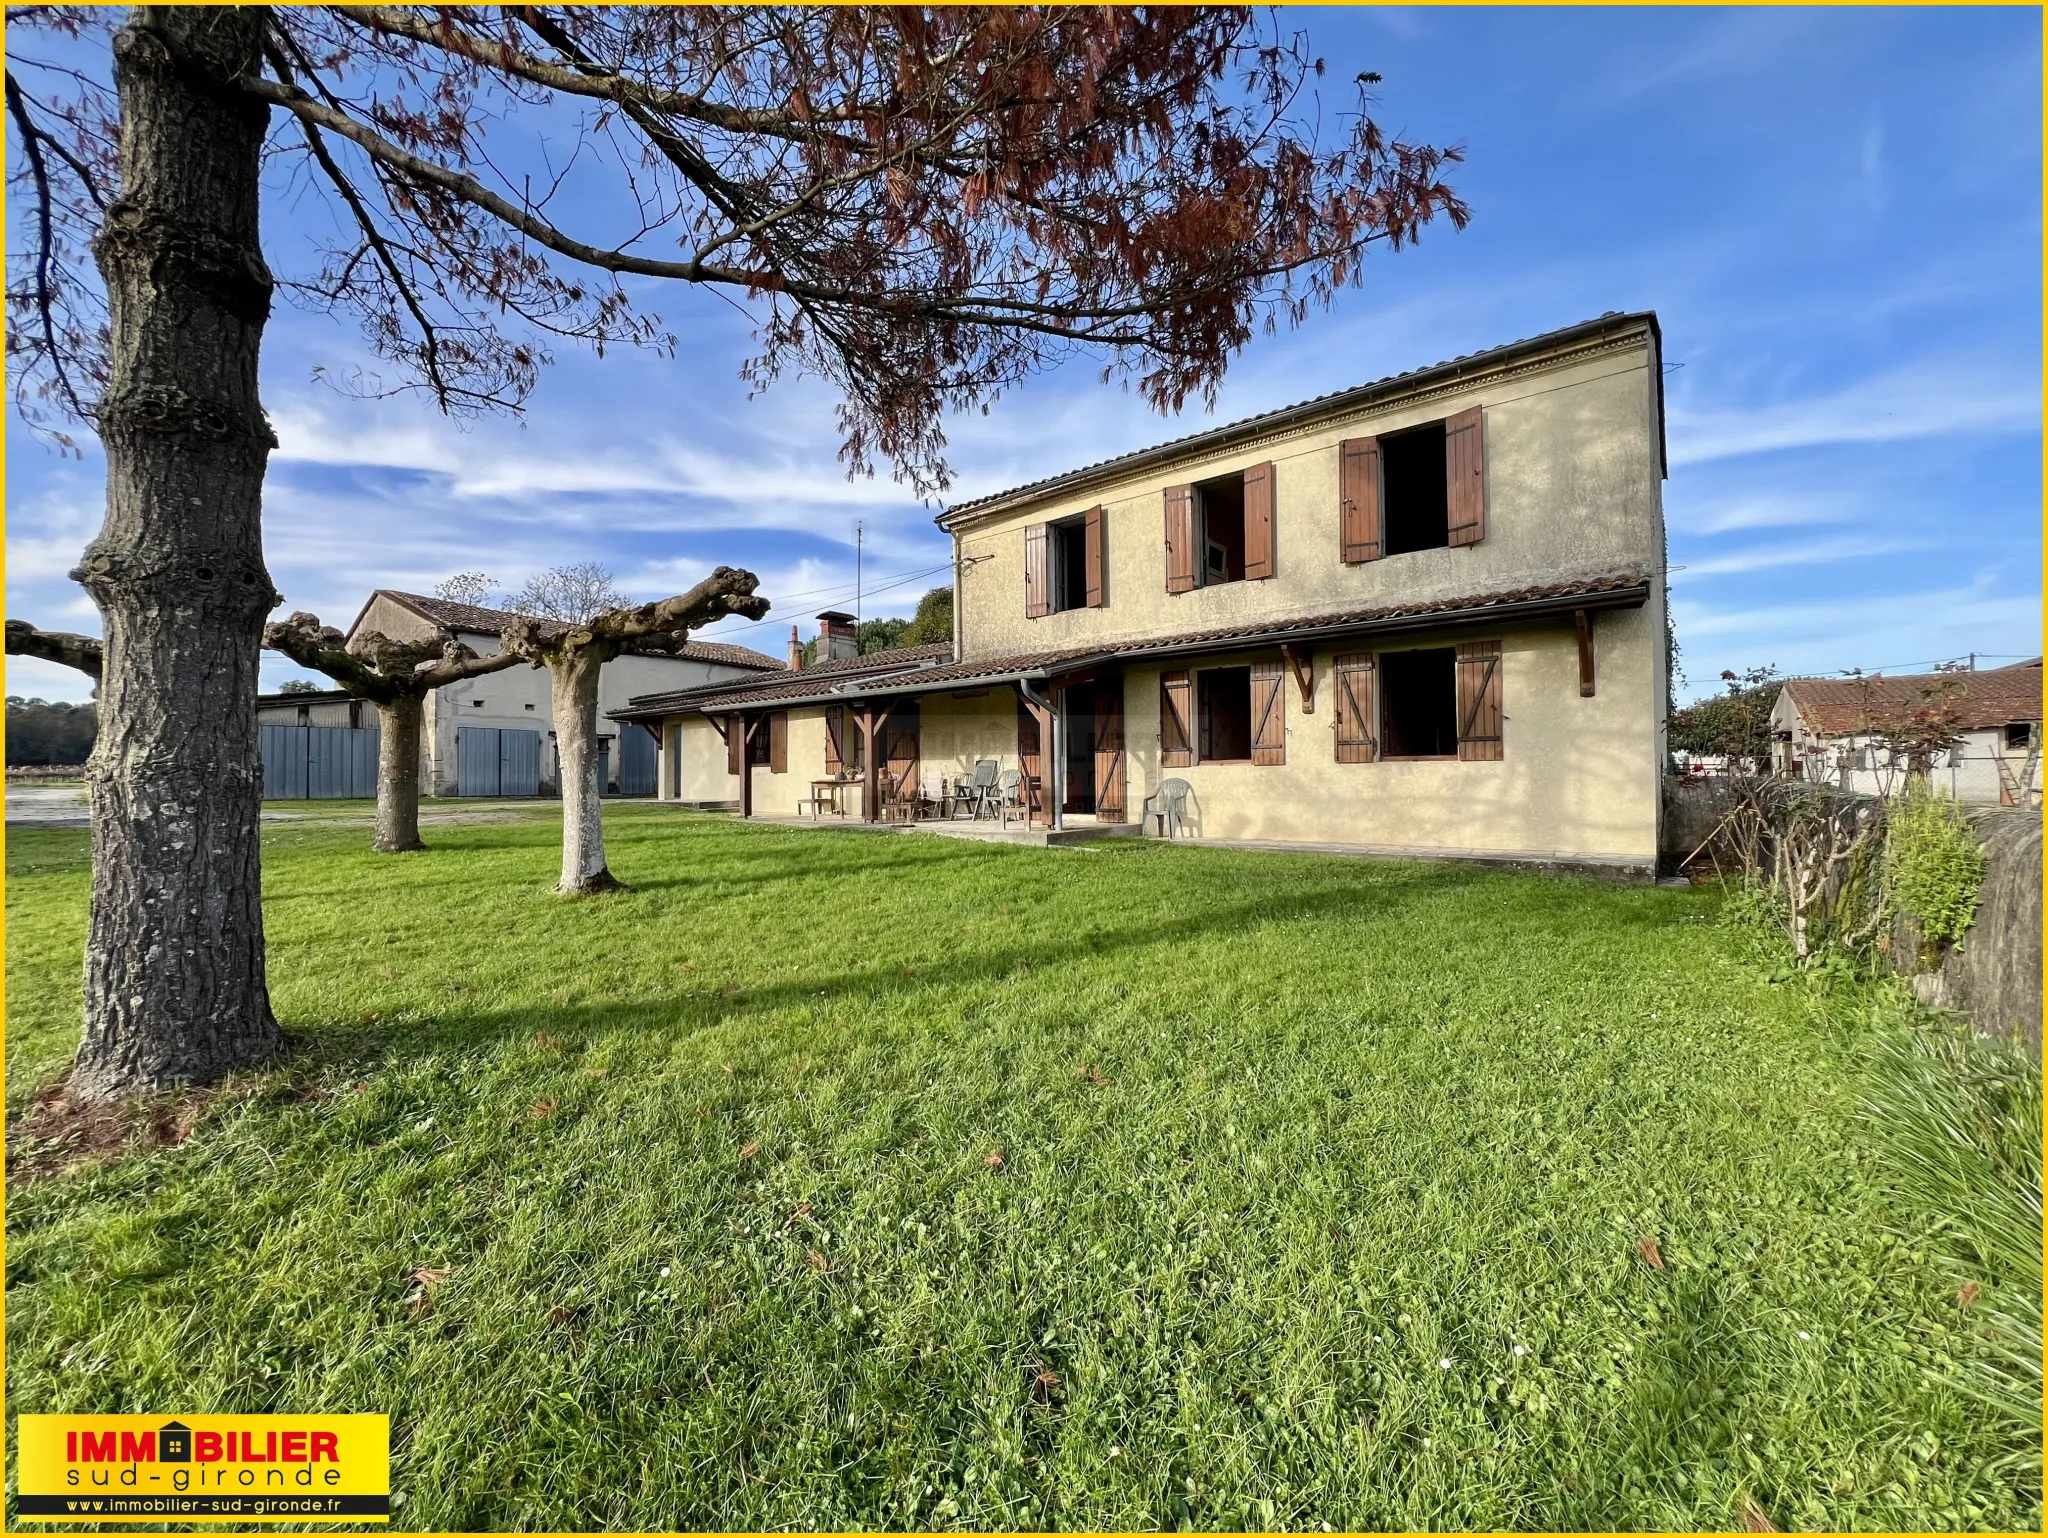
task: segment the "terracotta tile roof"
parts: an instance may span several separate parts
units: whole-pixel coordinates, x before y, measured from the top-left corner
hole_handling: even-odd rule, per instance
[[[1957,730],[1981,730],[2043,719],[2043,676],[2040,658],[2010,667],[1972,672],[1882,676],[1867,679],[1791,679],[1783,686],[1808,731],[1820,736],[1839,736],[1904,724],[1923,707],[1953,712],[1952,723]]]
[[[520,616],[515,612],[380,588],[377,592],[414,611],[431,622],[455,631],[495,636]],[[691,640],[675,655],[683,659],[752,669],[784,671],[787,663],[751,649],[722,642]],[[562,627],[541,621],[544,630]]]
[[[743,679],[634,699],[613,720],[707,711],[719,712],[768,704],[818,703],[891,693],[922,692],[968,683],[1035,677],[1129,659],[1232,650],[1387,630],[1428,628],[1432,623],[1470,624],[1571,607],[1571,599],[1587,600],[1590,607],[1631,607],[1647,598],[1650,578],[1638,567],[1573,580],[1423,602],[1353,609],[1127,641],[949,662],[950,647],[911,648],[861,659],[876,665],[855,675],[821,679],[822,668],[766,684]]]
[[[1509,362],[1512,356],[1644,326],[1656,338],[1660,334],[1655,312],[1609,312],[1568,327],[1445,360],[1188,435],[1006,490],[978,497],[948,507],[936,520],[943,527],[992,505],[1020,498],[1048,495],[1057,490],[1139,468],[1151,462],[1186,457],[1289,424],[1290,419],[1329,415],[1369,403],[1373,398],[1423,386],[1443,377]],[[1660,380],[1658,425],[1661,445],[1663,429]]]
[[[938,643],[900,648],[809,666],[794,674],[783,668],[783,676],[773,681],[736,679],[634,697],[623,712],[614,712],[612,718],[680,713],[699,708],[700,701],[714,701],[723,706],[735,697],[751,701],[828,694],[845,686],[949,662],[952,656],[952,643]]]

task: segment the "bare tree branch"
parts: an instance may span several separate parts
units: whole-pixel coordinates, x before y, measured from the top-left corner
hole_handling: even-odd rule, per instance
[[[10,71],[5,77],[5,104],[20,133],[35,189],[38,248],[33,288],[45,353],[66,406],[74,417],[86,421],[88,414],[73,385],[54,317],[54,221],[51,190],[42,148],[49,141],[29,115],[26,99]],[[94,200],[103,207],[89,176],[80,168],[81,178]]]
[[[25,620],[8,619],[5,625],[5,650],[7,654],[28,656],[70,667],[87,674],[97,683],[101,679],[104,646],[100,639],[73,633],[43,631]]]
[[[348,693],[383,704],[404,697],[420,698],[446,684],[501,671],[525,659],[508,650],[482,657],[445,628],[427,640],[397,640],[372,630],[347,641],[337,628],[324,625],[315,614],[298,610],[286,620],[265,625],[263,645],[312,670],[326,675]]]

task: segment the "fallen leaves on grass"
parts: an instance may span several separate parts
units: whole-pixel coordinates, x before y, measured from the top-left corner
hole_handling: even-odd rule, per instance
[[[1000,1147],[996,1147],[986,1154],[983,1161],[986,1166],[992,1168],[1000,1168],[1004,1163],[1005,1157],[1004,1150]]]
[[[1042,1403],[1049,1403],[1056,1397],[1062,1383],[1061,1376],[1043,1363],[1034,1364],[1030,1385],[1030,1391],[1033,1398]]]
[[[797,1222],[811,1215],[813,1209],[811,1203],[805,1202],[799,1204],[791,1213],[784,1226]]]
[[[1981,1285],[1974,1280],[1965,1283],[1959,1290],[1957,1294],[1957,1300],[1960,1307],[1967,1309],[1973,1304],[1981,1292]]]
[[[1646,1235],[1638,1239],[1635,1247],[1639,1255],[1655,1270],[1662,1271],[1666,1269],[1666,1265],[1655,1237]]]
[[[821,1252],[815,1249],[810,1249],[807,1253],[806,1259],[813,1269],[819,1272],[828,1272],[831,1268],[831,1264]]]
[[[423,1287],[431,1287],[445,1281],[454,1274],[454,1267],[419,1267],[410,1273],[411,1280]]]
[[[1092,1086],[1100,1088],[1105,1086],[1110,1082],[1101,1072],[1098,1067],[1083,1060],[1077,1067],[1077,1077],[1085,1078]]]
[[[1746,1531],[1754,1533],[1774,1533],[1780,1531],[1753,1497],[1745,1494],[1741,1502],[1742,1523]]]
[[[760,1146],[758,1142],[750,1142],[741,1149],[738,1155],[740,1161],[749,1160],[757,1154]]]
[[[10,1178],[41,1178],[110,1162],[128,1151],[144,1153],[180,1146],[188,1140],[218,1091],[182,1091],[125,1103],[84,1100],[71,1095],[67,1083],[61,1080],[42,1091],[29,1115],[8,1140],[7,1172]]]
[[[538,1050],[558,1052],[564,1050],[564,1040],[559,1036],[544,1031],[535,1033],[531,1042]]]
[[[557,1109],[557,1101],[551,1097],[534,1101],[528,1108],[528,1120],[538,1121],[548,1119]]]

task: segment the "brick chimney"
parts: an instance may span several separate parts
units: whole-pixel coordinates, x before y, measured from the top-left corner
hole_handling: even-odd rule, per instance
[[[792,671],[800,671],[803,666],[803,649],[797,626],[792,624],[788,646],[788,668]]]
[[[850,659],[858,656],[858,641],[854,616],[840,611],[824,611],[816,616],[820,624],[817,662],[824,662]]]

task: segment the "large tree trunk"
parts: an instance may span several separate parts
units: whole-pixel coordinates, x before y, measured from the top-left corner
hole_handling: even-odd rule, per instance
[[[579,647],[559,651],[548,658],[559,763],[558,768],[563,807],[563,863],[558,891],[567,895],[616,890],[622,885],[608,871],[604,853],[597,751],[599,682],[603,658],[599,647]]]
[[[275,1053],[280,1041],[266,991],[259,860],[260,775],[255,714],[262,621],[277,600],[263,562],[260,521],[262,481],[272,437],[258,401],[258,353],[272,286],[258,246],[259,155],[267,111],[224,83],[257,67],[263,14],[250,8],[136,8],[114,42],[120,109],[120,192],[94,245],[110,308],[110,381],[97,416],[108,472],[107,519],[76,573],[105,616],[99,738],[92,756],[93,889],[86,961],[84,1034],[71,1085],[80,1096],[109,1097],[213,1079]]]
[[[377,852],[410,852],[426,848],[419,834],[419,770],[423,701],[418,695],[403,695],[389,702],[379,702],[380,733],[376,822],[373,849]]]

